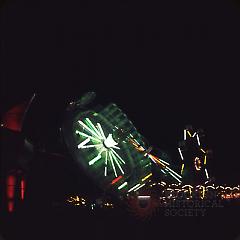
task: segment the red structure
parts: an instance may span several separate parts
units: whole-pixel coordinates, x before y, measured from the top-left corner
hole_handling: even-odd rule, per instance
[[[1,126],[10,130],[18,132],[21,132],[22,130],[23,123],[26,113],[28,110],[32,102],[35,97],[35,93],[32,98],[31,98],[29,102],[25,102],[21,104],[15,106],[5,113],[1,121]]]
[[[6,179],[6,195],[7,209],[9,213],[11,213],[15,210],[15,206],[17,202],[25,200],[24,199],[25,195],[26,183],[24,175],[22,171],[20,170],[15,170],[10,172]]]

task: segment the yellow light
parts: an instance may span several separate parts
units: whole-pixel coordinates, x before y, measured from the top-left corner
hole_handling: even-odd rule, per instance
[[[189,132],[191,131],[187,131],[188,135],[191,137],[192,137],[191,133]]]
[[[204,161],[204,165],[206,165],[207,160],[207,156],[205,154]]]
[[[151,172],[150,174],[149,174],[142,179],[142,181],[144,181],[153,175],[152,174]]]
[[[182,163],[181,174],[183,174],[184,167],[184,163],[183,165]]]
[[[190,197],[192,197],[192,190],[190,186],[189,189]]]
[[[201,170],[201,161],[197,156],[194,160],[194,165],[197,171]]]
[[[201,148],[200,150],[204,153],[207,153]]]
[[[202,194],[201,199],[204,199],[205,195],[205,187],[204,186],[200,186],[202,187]]]

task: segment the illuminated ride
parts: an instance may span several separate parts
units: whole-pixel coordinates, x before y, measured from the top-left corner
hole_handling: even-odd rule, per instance
[[[65,148],[61,145],[61,154],[55,154],[48,148],[42,147],[41,141],[31,141],[31,131],[29,137],[22,129],[25,117],[35,95],[31,98],[30,102],[13,108],[5,114],[1,122],[1,129],[7,136],[14,135],[16,143],[19,136],[18,148],[24,147],[20,154],[16,151],[15,157],[9,156],[2,166],[1,182],[5,182],[5,187],[1,189],[1,195],[5,202],[1,206],[7,206],[8,212],[13,212],[16,206],[21,205],[27,197],[28,176],[31,169],[30,164],[38,153],[51,159],[60,157],[69,163],[69,154],[79,167],[78,174],[84,177],[85,172],[102,191],[103,195],[98,196],[98,200],[92,200],[86,196],[69,197],[67,201],[69,205],[88,207],[93,210],[95,207],[112,208],[113,204],[108,199],[114,196],[125,199],[146,200],[153,196],[151,208],[156,206],[156,200],[176,199],[184,195],[187,200],[199,195],[200,199],[207,198],[211,191],[217,191],[217,195],[223,199],[239,199],[239,187],[232,187],[214,186],[208,170],[211,153],[203,143],[203,133],[199,130],[194,130],[189,126],[183,130],[183,141],[179,143],[178,149],[180,166],[176,163],[172,162],[169,156],[162,150],[154,148],[148,144],[146,140],[137,130],[133,124],[117,105],[113,103],[103,106],[94,104],[95,93],[91,92],[82,96],[80,100],[68,104],[60,129]],[[5,138],[5,149],[14,138]],[[9,150],[5,155],[9,154]]]
[[[169,163],[150,153],[153,147],[148,147],[140,133],[136,129],[133,124],[116,104],[112,103],[105,107],[99,106],[95,106],[90,109],[85,107],[91,100],[92,93],[88,93],[77,103],[71,103],[68,108],[65,120],[62,129],[63,137],[68,149],[74,160],[78,163],[79,167],[89,175],[95,182],[98,186],[104,190],[122,195],[137,191],[147,185],[153,175],[152,171],[152,167],[157,167],[176,181],[181,182],[181,175],[172,170]]]
[[[181,164],[181,173],[183,180],[183,182],[187,183],[191,183],[200,184],[211,180],[208,170],[207,166],[208,160],[210,156],[211,151],[207,150],[201,141],[204,135],[201,130],[193,130],[192,126],[187,126],[183,132],[183,141],[179,142],[178,150]]]
[[[114,192],[116,191],[124,193],[139,189],[145,185],[145,183],[142,179],[151,173],[151,162],[140,153],[134,150],[134,146],[128,143],[127,137],[130,137],[144,145],[142,138],[133,125],[127,118],[125,114],[114,104],[109,104],[107,107],[98,109],[94,108],[91,110],[79,109],[66,118],[62,128],[63,135],[67,146],[74,160],[78,163],[80,168],[88,174],[102,189]],[[123,137],[118,134],[121,128],[126,129],[127,133]]]

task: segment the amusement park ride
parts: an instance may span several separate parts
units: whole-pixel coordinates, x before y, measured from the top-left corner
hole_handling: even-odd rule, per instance
[[[157,191],[159,199],[165,199],[179,198],[178,193],[183,192],[186,199],[191,199],[196,196],[201,199],[206,198],[208,192],[213,190],[220,199],[240,198],[240,186],[235,187],[217,186],[208,166],[212,154],[204,144],[204,134],[202,130],[195,129],[191,126],[186,126],[183,132],[182,139],[176,149],[179,155],[175,162],[168,160],[171,158],[163,151],[157,152],[136,129],[133,124],[117,105],[113,103],[103,106],[94,104],[95,92],[88,92],[77,101],[68,103],[59,131],[62,141],[62,146],[69,161],[74,161],[79,170],[79,174],[86,174],[103,193],[109,197],[123,201],[130,198],[146,198]],[[19,154],[20,161],[2,163],[1,176],[2,187],[1,192],[1,207],[11,213],[17,210],[18,202],[24,201],[27,197],[29,166],[28,162],[32,161],[34,155],[38,150],[37,146],[27,138],[22,130],[22,126],[36,96],[34,94],[30,102],[19,105],[11,109],[2,117],[1,130],[16,136],[21,135]],[[66,205],[83,206],[89,206],[91,210],[99,203],[99,199],[88,203],[85,196],[79,196],[77,192],[75,196],[68,196],[64,201]],[[113,208],[115,204],[101,201],[102,207]],[[147,192],[147,196],[143,194]]]

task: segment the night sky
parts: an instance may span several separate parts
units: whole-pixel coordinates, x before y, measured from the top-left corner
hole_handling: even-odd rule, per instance
[[[215,1],[211,0],[195,1],[158,1],[158,4],[150,3],[141,3],[89,1],[58,1],[54,0],[44,1],[31,0],[10,1],[4,3],[1,9],[1,23],[0,27],[1,49],[1,84],[0,107],[1,114],[16,104],[29,99],[33,93],[37,93],[36,104],[38,110],[32,124],[37,127],[39,132],[48,135],[47,131],[57,126],[62,112],[69,101],[80,97],[83,92],[91,90],[97,92],[97,102],[102,103],[115,102],[129,117],[141,133],[155,146],[171,150],[176,148],[178,142],[183,136],[183,129],[186,124],[191,124],[195,127],[204,129],[207,135],[207,143],[213,151],[213,173],[218,183],[239,184],[240,161],[239,154],[239,91],[238,82],[240,78],[240,9],[237,1]]]
[[[79,97],[84,92],[90,90],[96,91],[99,103],[115,102],[123,109],[139,130],[154,146],[174,148],[182,137],[182,129],[187,123],[206,130],[209,146],[214,152],[215,177],[222,181],[237,182],[240,169],[238,136],[239,132],[239,89],[236,85],[240,75],[239,67],[240,45],[240,11],[238,3],[229,1],[173,2],[163,2],[159,5],[135,3],[106,3],[90,1],[45,1],[24,1],[6,1],[1,10],[1,114],[15,104],[30,98],[33,93],[37,93],[37,101],[40,109],[36,121],[39,129],[46,128],[37,122],[42,118],[53,124],[68,102]]]

